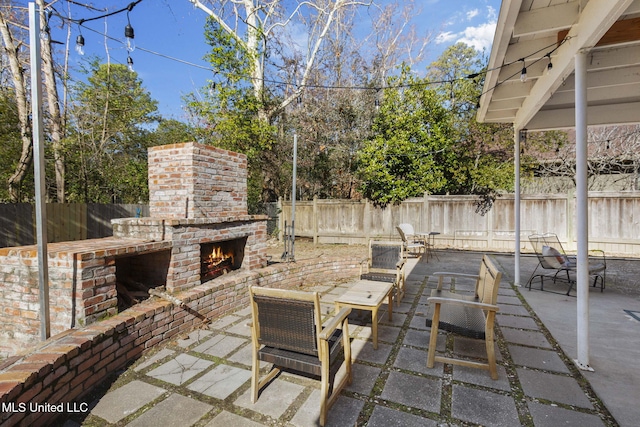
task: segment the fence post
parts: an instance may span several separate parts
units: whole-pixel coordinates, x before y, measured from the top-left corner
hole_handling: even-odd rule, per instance
[[[365,199],[365,203],[363,219],[363,233],[365,237],[365,244],[368,244],[370,238],[371,230],[370,231],[371,216],[370,201],[367,199]]]
[[[566,195],[566,207],[567,209],[566,214],[567,218],[566,222],[567,226],[566,234],[567,238],[567,243],[569,244],[570,250],[576,250],[576,240],[574,219],[575,217],[575,210],[576,206],[575,191],[570,188]]]
[[[493,222],[493,213],[495,205],[495,201],[493,207],[488,211],[486,220],[487,226],[487,246],[488,250],[493,248],[494,236],[494,232],[495,228]]]
[[[319,227],[318,226],[318,199],[317,195],[314,195],[313,200],[313,211],[312,215],[313,227],[313,241],[314,245],[317,245],[319,240],[318,231]]]
[[[429,210],[429,206],[428,193],[424,191],[423,197],[422,212],[420,216],[423,220],[424,228],[421,223],[419,229],[423,231],[429,232],[433,231],[431,227],[430,215]]]

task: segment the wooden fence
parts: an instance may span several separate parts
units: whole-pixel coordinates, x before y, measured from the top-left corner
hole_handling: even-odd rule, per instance
[[[366,243],[369,238],[399,239],[395,226],[403,222],[411,222],[418,231],[435,231],[441,233],[435,237],[436,246],[481,249],[513,250],[515,235],[514,195],[504,195],[496,200],[494,206],[485,216],[476,213],[477,196],[428,196],[410,199],[400,204],[381,208],[367,201],[337,200],[296,201],[295,232],[297,236],[312,238],[319,243]],[[590,249],[604,249],[607,253],[640,256],[640,192],[591,192],[588,200]],[[58,204],[47,204],[48,230],[48,242],[106,237],[112,235],[110,219],[129,217],[144,217],[149,215],[148,205]],[[568,250],[575,250],[575,196],[570,194],[523,195],[521,199],[521,241],[523,250],[530,249],[527,238],[531,233],[556,232]],[[35,221],[33,204],[0,204],[0,247],[35,244]],[[278,216],[277,229],[281,234],[285,223],[291,223],[291,202],[280,202],[269,208],[270,216]]]
[[[514,195],[510,194],[498,198],[489,212],[483,215],[476,212],[477,196],[428,196],[406,200],[400,204],[380,208],[367,201],[331,200],[296,201],[295,234],[322,243],[366,243],[369,238],[400,239],[395,226],[404,222],[412,223],[417,231],[433,231],[441,233],[435,237],[436,246],[477,249],[513,250],[515,237],[515,210]],[[640,255],[640,192],[591,192],[588,198],[590,249],[601,249],[613,254]],[[521,196],[521,241],[523,250],[531,249],[527,237],[532,233],[555,232],[570,251],[576,249],[575,223],[575,198],[573,193],[565,194],[525,195]],[[291,222],[291,202],[281,202],[280,230],[284,230],[284,221]]]
[[[55,242],[107,237],[112,235],[111,218],[142,217],[150,215],[148,205],[144,204],[107,204],[51,203],[46,205],[47,227],[47,241]],[[0,247],[31,245],[36,243],[35,218],[35,210],[34,205],[25,203],[17,204],[0,204]]]

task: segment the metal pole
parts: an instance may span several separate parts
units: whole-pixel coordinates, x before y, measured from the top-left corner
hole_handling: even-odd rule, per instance
[[[297,133],[298,132],[294,131],[293,150],[293,170],[292,187],[291,224],[291,260],[293,261],[295,258],[295,252],[294,248],[295,242],[295,219],[296,199],[297,189],[296,191],[297,183]]]
[[[46,203],[45,192],[45,171],[42,118],[41,73],[40,30],[40,18],[34,2],[28,4],[29,17],[30,51],[31,73],[32,123],[32,131],[34,158],[35,199],[38,269],[41,341],[43,341],[50,337],[50,321],[48,273]]]
[[[577,263],[576,283],[577,291],[577,358],[575,362],[580,369],[587,370],[593,370],[589,365],[589,295],[588,254],[588,201],[587,168],[588,164],[587,149],[587,54],[584,50],[575,54],[575,120],[576,142],[576,207]]]
[[[520,206],[521,202],[520,185],[520,160],[521,143],[526,141],[526,130],[522,130],[514,129],[514,137],[515,141],[514,152],[514,173],[515,187],[514,210],[515,232],[515,244],[514,283],[515,287],[520,285],[521,259],[521,244],[520,240],[521,224],[521,211]]]

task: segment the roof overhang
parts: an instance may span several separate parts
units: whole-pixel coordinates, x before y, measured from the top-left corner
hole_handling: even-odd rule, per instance
[[[503,0],[500,12],[477,117],[478,121],[490,123],[512,123],[516,129],[543,130],[573,128],[575,123],[574,58],[578,52],[587,53],[587,125],[602,125],[640,123],[640,0]],[[520,78],[523,65],[527,71],[527,79],[523,83]],[[554,65],[548,70],[549,61]]]

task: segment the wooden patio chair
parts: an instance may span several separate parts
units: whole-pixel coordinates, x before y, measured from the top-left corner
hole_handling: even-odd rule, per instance
[[[404,224],[399,224],[396,228],[400,236],[403,243],[404,247],[406,253],[413,253],[419,256],[426,253],[427,243],[425,239],[420,237],[416,235],[415,231],[412,225],[407,223],[402,223]]]
[[[428,301],[429,307],[427,313],[426,325],[431,328],[427,361],[427,368],[433,368],[435,362],[439,362],[489,370],[492,379],[498,379],[494,342],[494,329],[495,313],[500,310],[496,304],[499,286],[502,274],[495,266],[486,254],[482,259],[479,274],[475,275],[458,273],[440,272],[432,273],[439,278],[437,289],[433,289]],[[462,336],[484,340],[488,363],[445,356],[436,355],[436,343],[439,329]],[[467,278],[475,280],[475,290],[474,295],[442,290],[445,277],[450,278],[454,287],[456,278]]]
[[[351,311],[351,308],[343,308],[323,325],[320,306],[320,298],[318,292],[308,292],[266,288],[251,286],[249,291],[252,314],[252,403],[257,401],[260,390],[278,375],[283,370],[290,370],[321,378],[320,426],[324,426],[328,410],[335,401],[343,388],[352,381],[351,364],[351,351],[347,318]],[[261,360],[273,364],[271,369],[265,377],[259,379],[259,366]],[[347,372],[339,383],[335,385],[336,373],[344,363]]]
[[[393,294],[397,304],[399,304],[405,292],[405,262],[404,249],[402,243],[398,242],[377,241],[373,239],[369,241],[369,251],[368,258],[361,263],[360,274],[360,279],[392,283],[394,288]]]
[[[540,290],[544,290],[544,278],[550,278],[554,284],[558,282],[564,283],[569,287],[565,295],[569,295],[576,282],[576,277],[577,265],[575,256],[568,256],[564,250],[562,245],[558,237],[555,233],[546,233],[542,234],[534,234],[529,236],[529,240],[538,259],[538,264],[527,283],[527,285],[530,291],[535,278],[540,278]],[[589,258],[588,273],[593,279],[593,287],[596,287],[600,282],[600,289],[602,293],[605,287],[606,269],[606,257],[604,252],[600,250],[589,250]]]

